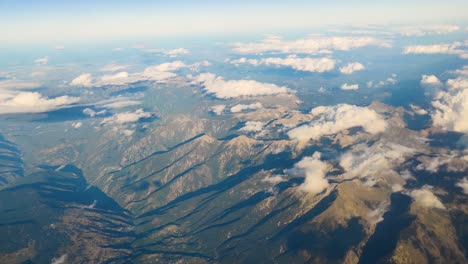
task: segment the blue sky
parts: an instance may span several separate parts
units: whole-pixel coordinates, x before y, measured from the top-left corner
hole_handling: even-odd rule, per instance
[[[272,30],[301,29],[331,25],[397,24],[414,23],[424,24],[429,23],[465,22],[468,12],[468,2],[459,0],[445,1],[403,1],[399,0],[391,1],[348,0],[316,1],[291,0],[285,1],[250,0],[226,1],[202,0],[196,1],[183,0],[175,1],[152,1],[146,0],[124,1],[120,0],[114,1],[107,0],[95,1],[88,0],[74,1],[45,0],[41,1],[33,0],[26,1],[18,0],[0,0],[0,32],[7,42],[12,43],[61,42],[87,40],[96,41],[114,39],[127,39],[143,37],[252,32],[268,32]]]

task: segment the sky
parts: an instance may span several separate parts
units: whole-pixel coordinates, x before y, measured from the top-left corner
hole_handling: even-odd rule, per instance
[[[17,44],[45,42],[69,42],[87,40],[95,41],[119,39],[126,39],[157,36],[171,36],[230,33],[267,32],[272,30],[305,29],[330,25],[405,24],[403,23],[447,23],[464,21],[468,12],[468,2],[459,0],[443,1],[405,1],[399,0],[389,1],[349,0],[313,1],[294,0],[282,1],[253,0],[221,1],[208,0],[190,1],[186,0],[164,1],[134,0],[136,1],[108,0],[95,1],[90,0],[72,1],[46,0],[41,1],[31,0],[0,0],[0,33],[5,44]]]

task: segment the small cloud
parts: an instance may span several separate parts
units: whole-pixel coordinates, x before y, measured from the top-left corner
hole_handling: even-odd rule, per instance
[[[259,102],[255,102],[257,103],[247,104],[238,104],[230,108],[230,112],[232,113],[236,113],[241,112],[247,110],[254,110],[262,108],[264,106]]]
[[[82,126],[82,122],[73,122],[72,125],[73,128],[77,129],[81,127]]]
[[[225,105],[216,105],[212,107],[211,108],[211,112],[215,113],[217,115],[221,115],[226,107]]]
[[[58,45],[54,47],[54,49],[59,51],[64,50],[65,50],[65,46],[61,45]]]
[[[296,70],[300,71],[309,72],[321,72],[319,73],[330,71],[334,69],[336,62],[335,60],[328,58],[298,58],[295,56],[289,56],[286,58],[264,58],[259,60],[253,59],[239,58],[241,59],[231,61],[232,64],[238,64],[247,63],[253,65],[264,65],[268,66],[289,67]]]
[[[227,81],[222,78],[210,73],[205,73],[200,75],[193,78],[193,82],[202,84],[204,86],[204,90],[209,94],[213,94],[218,98],[226,99],[231,98],[247,96],[254,96],[275,95],[282,94],[293,93],[294,91],[286,87],[277,86],[277,85],[268,83],[264,83],[251,80],[231,80]]]
[[[138,121],[141,119],[145,118],[149,118],[153,116],[153,114],[151,113],[146,112],[142,109],[139,109],[131,113],[130,111],[119,113],[104,119],[101,123],[106,125],[109,124],[118,124],[120,125],[129,123],[133,123]]]
[[[48,59],[47,55],[46,57],[39,58],[33,61],[37,64],[40,65],[44,65],[48,64],[49,59]]]
[[[340,88],[340,89],[345,90],[355,90],[359,89],[359,85],[357,84],[349,84],[345,83],[341,85]]]
[[[93,85],[92,82],[92,75],[88,73],[83,73],[85,74],[82,74],[77,77],[70,82],[70,85],[75,86],[91,87]]]
[[[286,181],[286,179],[285,179],[280,175],[270,175],[272,176],[268,176],[263,179],[262,178],[262,182],[266,182],[272,184],[278,184],[278,183]]]
[[[53,258],[51,261],[51,264],[65,264],[67,259],[67,254],[65,254],[57,258]]]
[[[244,126],[240,129],[239,130],[239,131],[252,132],[257,132],[262,130],[264,125],[262,122],[252,121],[247,121]]]
[[[97,112],[90,108],[86,108],[83,110],[83,114],[90,116],[88,117],[93,117],[103,115],[104,115],[108,112],[106,110],[102,110]]]
[[[354,62],[355,63],[350,63],[340,68],[340,72],[344,74],[352,74],[353,72],[360,71],[365,69],[365,66],[360,63]]]
[[[321,158],[321,152],[316,152],[310,157],[306,157],[294,165],[292,169],[285,170],[285,174],[286,173],[292,176],[306,177],[304,183],[299,186],[301,190],[305,191],[312,194],[316,194],[320,193],[330,186],[328,181],[325,177],[329,167],[327,163],[320,160]]]
[[[464,193],[467,194],[468,194],[468,180],[466,177],[464,178],[457,183],[456,186],[462,188]]]
[[[438,78],[434,75],[422,75],[422,78],[420,82],[422,86],[427,87],[438,87],[442,86],[442,84]]]
[[[424,185],[421,189],[412,190],[409,194],[417,204],[424,207],[433,208],[445,209],[445,207],[440,201],[437,196],[436,197],[432,191],[433,187],[428,185]]]
[[[129,66],[127,65],[109,64],[108,64],[101,68],[100,71],[105,72],[113,72],[120,71],[128,69]]]

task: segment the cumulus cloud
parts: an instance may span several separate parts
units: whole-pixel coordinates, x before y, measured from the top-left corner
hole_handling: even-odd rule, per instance
[[[424,109],[418,106],[411,104],[410,103],[411,110],[418,115],[425,115],[429,113]]]
[[[238,104],[230,108],[230,112],[232,113],[236,113],[241,112],[247,110],[254,110],[262,108],[264,106],[259,102],[255,102],[257,103],[247,104]]]
[[[217,115],[221,115],[224,111],[226,107],[225,105],[216,105],[212,107],[211,108],[211,112],[215,113]]]
[[[417,36],[436,35],[440,35],[452,33],[457,31],[461,28],[460,27],[455,25],[428,25],[424,26],[419,26],[403,27],[399,29],[399,33],[404,36]]]
[[[66,107],[78,102],[81,99],[76,97],[62,96],[54,98],[49,98],[44,96],[37,92],[6,92],[0,94],[0,114],[19,113],[40,113],[55,110]]]
[[[359,89],[359,85],[357,84],[349,84],[345,83],[341,85],[340,88],[340,89],[345,90],[355,90]]]
[[[216,75],[209,73],[205,73],[200,75],[193,78],[193,81],[202,85],[207,93],[223,99],[247,96],[252,96],[275,95],[280,94],[293,93],[293,90],[283,86],[278,86],[274,84],[264,83],[251,80],[225,80],[221,77],[217,77]]]
[[[321,152],[316,152],[310,157],[306,157],[294,165],[294,167],[285,171],[288,174],[294,176],[305,177],[304,183],[299,186],[301,190],[308,192],[308,193],[317,194],[325,190],[329,186],[329,182],[325,177],[328,170],[328,164],[320,160],[321,158]]]
[[[153,116],[153,114],[151,113],[146,112],[142,109],[137,109],[137,110],[133,112],[129,111],[115,114],[109,117],[104,119],[101,123],[104,124],[118,124],[120,125],[129,123],[133,123],[138,121],[141,119],[145,118],[149,118]]]
[[[262,122],[254,121],[247,121],[244,126],[240,129],[239,130],[239,131],[252,132],[257,132],[262,130],[264,125]]]
[[[369,46],[391,47],[391,43],[389,40],[370,37],[316,37],[304,39],[300,39],[289,41],[284,41],[279,37],[271,36],[258,43],[236,43],[232,44],[234,52],[238,53],[249,54],[264,53],[271,52],[305,54],[317,54],[326,52],[328,53],[332,50],[337,50],[344,51]]]
[[[371,134],[376,134],[384,131],[387,126],[387,123],[382,116],[373,110],[366,107],[361,107],[353,105],[344,104],[340,104],[335,106],[320,106],[312,109],[311,113],[312,119],[310,123],[290,130],[288,133],[289,138],[297,140],[301,142],[306,142],[312,139],[316,140],[323,136],[335,134],[343,130],[355,127],[362,127],[363,130]]]
[[[77,86],[89,87],[93,85],[92,82],[93,82],[92,77],[92,75],[88,73],[85,73],[80,75],[71,81],[70,85]]]
[[[464,75],[454,79],[449,79],[446,83],[446,89],[439,91],[432,102],[435,109],[432,114],[432,119],[435,126],[441,127],[447,130],[460,132],[464,133],[468,133],[468,80],[467,76]]]
[[[459,181],[456,185],[457,186],[463,189],[463,192],[466,194],[468,194],[468,180],[467,178],[463,178],[463,179]]]
[[[422,75],[422,78],[420,82],[422,86],[427,87],[440,87],[442,84],[438,78],[434,75]]]
[[[284,67],[289,67],[299,71],[312,72],[324,72],[333,70],[337,61],[329,58],[299,58],[295,56],[290,56],[286,58],[264,58],[257,60],[258,59],[253,59],[239,58],[241,59],[231,61],[231,63],[236,64],[246,63],[254,65],[262,65]]]
[[[437,196],[436,197],[432,191],[433,187],[428,185],[424,185],[421,189],[412,190],[409,194],[417,204],[424,207],[433,208],[445,209],[445,207],[440,201]]]
[[[48,64],[49,59],[48,59],[47,55],[46,57],[39,58],[33,61],[37,64],[40,65],[44,65]]]
[[[354,62],[355,63],[350,63],[340,68],[340,72],[344,74],[352,74],[353,72],[360,71],[365,69],[365,66],[360,63]]]
[[[451,44],[447,44],[425,45],[419,45],[409,46],[405,47],[403,53],[406,54],[448,54],[457,55],[462,58],[467,59],[468,57],[468,51],[465,49],[468,45],[468,41],[463,42],[455,42]]]

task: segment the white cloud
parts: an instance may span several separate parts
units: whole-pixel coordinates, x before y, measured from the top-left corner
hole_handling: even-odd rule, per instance
[[[414,149],[392,143],[383,142],[379,142],[369,146],[366,144],[359,144],[355,145],[348,151],[343,154],[340,158],[340,165],[346,172],[343,176],[344,178],[365,177],[377,177],[384,172],[388,172],[400,164],[405,161],[406,157],[414,153]]]
[[[67,259],[67,254],[65,254],[57,258],[53,258],[51,261],[51,264],[65,264]]]
[[[164,63],[146,68],[144,73],[156,71],[157,72],[166,72],[179,70],[179,69],[187,67],[187,65],[181,61],[172,61],[174,62],[170,62]]]
[[[36,82],[25,81],[21,81],[16,79],[8,79],[6,80],[0,80],[0,90],[12,90],[29,89],[36,88],[41,86],[42,85]]]
[[[451,25],[429,25],[425,26],[419,26],[403,27],[399,29],[399,33],[404,36],[415,36],[436,35],[440,35],[452,33],[459,30],[460,28],[459,26]]]
[[[424,207],[433,208],[445,209],[445,207],[440,201],[433,193],[432,190],[432,186],[425,185],[420,189],[410,191],[410,195],[416,203]]]
[[[239,53],[250,54],[270,52],[288,53],[311,54],[318,54],[324,51],[330,52],[332,50],[339,50],[344,51],[367,46],[391,47],[391,41],[384,39],[380,39],[372,37],[317,37],[305,39],[299,39],[291,41],[285,41],[278,37],[273,36],[265,39],[259,43],[236,43],[232,44],[234,52]]]
[[[73,122],[72,125],[73,128],[77,129],[81,127],[82,126],[82,122]]]
[[[368,108],[345,104],[341,104],[334,106],[319,106],[311,110],[312,119],[309,124],[300,126],[291,130],[287,133],[289,138],[297,140],[301,142],[306,142],[312,139],[316,140],[323,136],[335,134],[343,130],[355,127],[362,127],[367,133],[376,134],[384,131],[387,126],[387,123],[382,116],[373,110]]]
[[[438,78],[434,75],[422,75],[422,78],[420,82],[422,86],[427,87],[438,87],[442,86],[442,84]]]
[[[95,85],[101,86],[110,85],[124,85],[130,82],[129,76],[130,76],[128,72],[120,72],[118,73],[109,75],[105,75],[100,78],[99,83],[98,81]]]
[[[299,186],[301,190],[305,191],[309,193],[315,194],[319,193],[323,191],[329,186],[329,182],[325,177],[328,170],[328,164],[320,160],[321,156],[321,152],[316,152],[310,157],[306,157],[294,165],[294,168],[286,170],[284,172],[290,175],[295,176],[305,177],[304,183]]]
[[[79,101],[81,99],[76,97],[62,96],[54,98],[48,98],[44,96],[37,92],[7,92],[3,93],[0,93],[0,114],[15,113],[39,113],[46,112],[66,107],[71,105]]]
[[[163,52],[165,54],[171,56],[175,56],[187,54],[190,52],[187,49],[183,48],[176,48],[178,49],[167,50]]]
[[[234,64],[248,63],[254,65],[281,66],[285,67],[289,67],[299,71],[312,72],[324,72],[333,70],[337,61],[329,58],[298,58],[295,56],[290,56],[286,58],[263,58],[258,60],[254,59],[241,58],[230,62]]]
[[[463,75],[455,79],[449,79],[446,83],[446,89],[439,91],[432,102],[435,109],[432,114],[432,119],[435,126],[441,127],[447,130],[460,132],[464,133],[468,133],[468,77]]]
[[[429,113],[424,109],[418,106],[411,104],[410,105],[410,106],[413,112],[419,115],[425,115]]]
[[[107,72],[113,72],[125,70],[129,68],[129,66],[127,65],[109,64],[107,65],[105,65],[102,69],[101,67],[100,71]]]
[[[259,82],[251,80],[231,80],[227,81],[222,78],[210,73],[205,73],[200,75],[193,78],[195,83],[199,83],[203,85],[205,91],[209,94],[214,94],[218,98],[232,98],[246,96],[252,96],[275,95],[280,94],[293,93],[293,90],[283,86],[278,86],[274,84],[264,83]]]
[[[109,108],[123,108],[131,106],[139,105],[143,102],[140,101],[130,100],[124,100],[120,101],[117,101],[109,103],[103,104],[102,107]]]
[[[357,84],[349,84],[345,83],[341,85],[340,88],[340,89],[345,90],[355,90],[359,89],[359,85]]]
[[[464,178],[457,183],[456,186],[457,186],[463,189],[463,192],[466,194],[468,194],[468,180],[466,177]]]
[[[71,81],[70,85],[77,86],[89,87],[93,85],[92,82],[92,75],[88,73],[85,73],[80,75]]]
[[[217,115],[221,115],[226,107],[225,105],[216,105],[212,107],[211,108],[211,112],[215,113]]]
[[[257,103],[247,104],[238,104],[230,108],[230,112],[232,113],[236,113],[241,112],[247,110],[254,110],[262,108],[264,106],[259,102],[255,102]]]
[[[270,175],[272,176],[268,176],[263,179],[262,178],[262,182],[266,182],[272,184],[278,184],[278,183],[286,181],[286,179],[285,179],[280,175]]]
[[[152,53],[160,53],[166,55],[170,57],[176,57],[180,55],[183,55],[191,53],[188,50],[184,48],[179,48],[166,50],[164,49],[144,49],[144,47],[139,47],[142,48],[143,48],[144,51]]]
[[[354,62],[355,63],[350,63],[340,68],[340,72],[344,74],[352,74],[353,72],[360,71],[365,69],[365,66],[360,63]]]
[[[37,64],[40,65],[44,65],[48,64],[48,60],[49,60],[47,56],[45,57],[39,58],[33,61]]]
[[[54,49],[59,51],[64,50],[65,50],[65,46],[61,45],[58,45],[54,47]]]
[[[254,132],[261,131],[263,128],[264,124],[262,122],[252,121],[247,121],[244,126],[240,129],[238,130],[241,131],[250,132]]]
[[[102,110],[97,112],[90,108],[86,108],[83,110],[83,114],[88,115],[88,116],[93,117],[106,114],[107,112],[106,110]]]
[[[409,46],[405,47],[403,53],[406,54],[448,54],[457,55],[464,59],[468,59],[468,51],[465,49],[468,45],[468,41],[463,42],[455,42],[451,44],[447,44],[425,45],[419,45]]]
[[[122,124],[133,123],[138,121],[141,119],[145,118],[149,118],[153,116],[153,114],[151,113],[146,112],[142,109],[139,109],[133,112],[129,111],[115,114],[114,115],[104,119],[101,123],[104,124]]]

